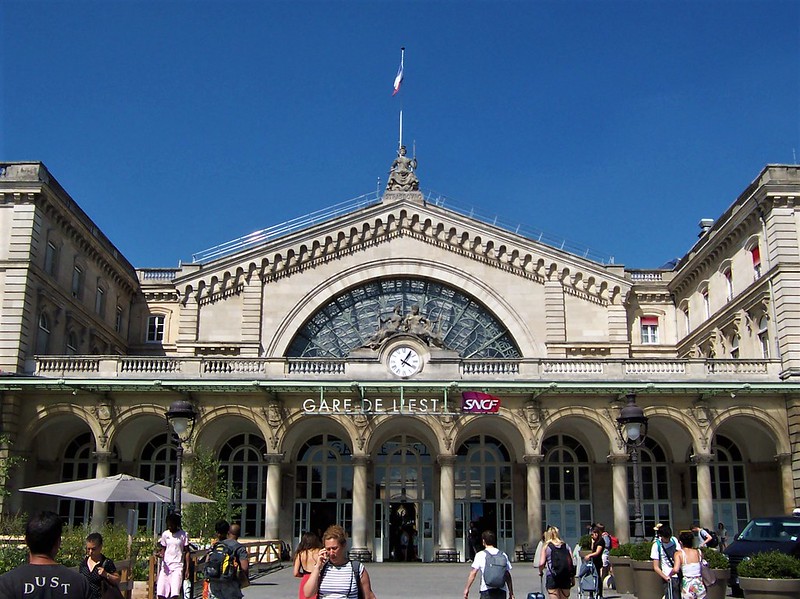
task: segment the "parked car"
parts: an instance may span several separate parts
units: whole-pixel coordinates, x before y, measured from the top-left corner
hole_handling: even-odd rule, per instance
[[[776,550],[800,558],[800,517],[792,516],[753,518],[728,546],[723,552],[729,557],[731,572],[730,583],[733,595],[739,597],[743,596],[739,586],[738,573],[738,567],[739,563],[757,553]]]

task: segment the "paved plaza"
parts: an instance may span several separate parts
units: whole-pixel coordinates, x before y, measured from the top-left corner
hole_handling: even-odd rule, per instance
[[[428,598],[445,599],[449,598],[458,599],[462,597],[465,583],[470,570],[470,565],[466,563],[455,564],[437,563],[411,564],[379,563],[368,563],[367,567],[377,599],[424,599]],[[291,564],[289,566],[254,580],[252,585],[244,591],[245,599],[294,599],[298,598],[299,578],[293,578]],[[512,572],[515,594],[518,599],[525,599],[529,592],[540,590],[538,571],[530,562],[514,562]],[[479,581],[475,580],[470,592],[470,598],[477,599],[479,595]],[[614,590],[605,593],[606,599],[615,599],[621,596]],[[576,599],[578,594],[576,586],[572,591],[571,598]],[[633,597],[626,594],[626,599]]]

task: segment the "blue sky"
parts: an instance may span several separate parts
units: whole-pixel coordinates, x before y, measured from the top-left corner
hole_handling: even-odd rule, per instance
[[[699,219],[718,217],[768,163],[795,163],[800,150],[800,2],[791,1],[425,1],[257,2],[235,1],[1,1],[0,8],[1,114],[0,161],[41,161],[136,267],[173,266],[200,250],[375,190],[378,177],[384,183],[397,146],[399,108],[404,110],[404,142],[416,145],[421,187],[447,196],[455,204],[582,244],[629,267],[651,268],[684,254],[696,240]],[[402,45],[406,47],[405,82],[398,98],[390,95]]]

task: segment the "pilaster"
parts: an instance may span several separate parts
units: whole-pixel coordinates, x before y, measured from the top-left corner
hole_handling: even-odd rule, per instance
[[[196,293],[192,293],[186,299],[185,303],[181,304],[178,326],[178,335],[177,344],[197,342],[199,315],[199,305]]]
[[[245,283],[243,293],[242,319],[241,330],[242,341],[245,345],[242,350],[244,357],[258,357],[259,352],[258,350],[261,337],[262,308],[263,304],[263,292],[264,288],[259,277],[254,273]]]
[[[545,289],[545,311],[546,333],[546,340],[548,344],[564,343],[566,340],[566,324],[564,290],[561,282],[557,280],[547,280],[544,285]],[[563,357],[564,351],[562,348],[559,355],[554,357]]]

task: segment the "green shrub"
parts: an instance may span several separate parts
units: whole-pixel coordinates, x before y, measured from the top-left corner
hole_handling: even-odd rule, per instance
[[[633,560],[642,561],[651,561],[650,554],[652,543],[647,541],[643,542],[637,543],[630,545],[630,556]]]
[[[4,544],[0,546],[0,575],[26,562],[28,553],[26,547],[21,547],[16,544]]]
[[[719,569],[721,570],[729,568],[729,560],[726,555],[715,549],[704,549],[702,552],[703,557],[706,561],[710,569]]]
[[[796,578],[800,578],[800,559],[791,556],[777,551],[756,554],[741,562],[738,567],[738,573],[740,577],[755,578],[770,578],[775,579]]]
[[[579,546],[582,550],[591,550],[592,540],[590,535],[586,534],[586,535],[581,536],[578,542]]]
[[[631,550],[633,545],[630,543],[619,544],[619,547],[610,549],[609,553],[611,556],[622,557],[631,557]]]
[[[61,563],[69,567],[77,566],[85,556],[85,539],[90,531],[87,527],[76,526],[66,529],[62,537],[61,549],[56,559]],[[103,554],[116,563],[125,559],[127,555],[127,543],[128,535],[125,527],[121,525],[106,525],[99,531],[103,538]],[[146,534],[139,534],[133,537],[131,550],[132,574],[134,580],[146,580],[147,566],[154,544],[153,538]]]

